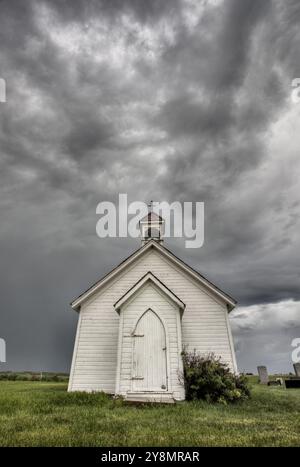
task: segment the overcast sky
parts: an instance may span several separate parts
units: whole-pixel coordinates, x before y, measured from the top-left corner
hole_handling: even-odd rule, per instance
[[[128,193],[129,201],[201,201],[205,203],[205,243],[201,249],[185,249],[183,240],[169,239],[165,245],[239,301],[239,308],[230,315],[240,370],[253,371],[258,364],[266,364],[270,371],[291,371],[291,341],[300,336],[300,284],[299,251],[300,104],[291,100],[292,80],[300,76],[300,0],[165,0],[103,1],[69,0],[61,1],[1,0],[0,5],[0,77],[6,81],[6,103],[0,103],[0,128],[1,174],[0,197],[1,296],[0,335],[7,342],[7,362],[1,369],[69,371],[77,317],[68,303],[140,245],[138,239],[99,239],[96,234],[96,206],[101,200],[117,201],[118,193]]]

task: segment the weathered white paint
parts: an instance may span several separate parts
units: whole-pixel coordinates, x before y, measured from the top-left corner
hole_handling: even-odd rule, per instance
[[[120,335],[119,347],[121,352],[117,373],[118,384],[115,392],[124,396],[130,393],[153,391],[158,392],[166,391],[171,394],[174,399],[184,399],[184,389],[179,379],[182,368],[181,324],[179,319],[181,312],[179,306],[160,288],[149,279],[129,301],[121,308]],[[151,356],[157,359],[155,367],[149,362]],[[151,313],[156,315],[156,320],[147,313],[151,303]],[[137,380],[136,376],[146,378],[142,380]],[[143,317],[148,317],[147,322],[143,321]],[[137,357],[140,362],[135,362]],[[151,387],[151,380],[154,385]],[[163,384],[167,388],[162,388]]]
[[[129,257],[115,268],[108,274],[97,282],[71,303],[73,309],[78,310],[83,303],[94,294],[126,269],[148,251],[148,250],[155,249],[168,259],[173,263],[185,271],[193,278],[217,296],[227,303],[230,310],[234,308],[236,304],[235,300],[230,297],[217,287],[182,261],[174,255],[167,249],[163,247],[157,242],[153,240],[149,240],[144,246],[136,251]]]
[[[180,309],[184,310],[185,304],[171,291],[160,281],[158,280],[152,272],[149,272],[143,276],[133,287],[116,302],[114,306],[117,311],[121,310],[120,309],[147,281],[151,281],[175,303]]]
[[[121,392],[130,390],[131,365],[124,366],[123,358],[126,354],[127,341],[123,349],[117,344],[125,335],[120,331],[123,327],[129,335],[137,321],[134,313],[126,315],[123,309],[119,316],[113,305],[146,274],[149,270],[186,305],[181,322],[179,310],[167,297],[155,289],[155,285],[147,285],[142,298],[144,308],[139,307],[135,311],[136,315],[151,307],[157,313],[156,306],[159,310],[160,316],[165,312],[165,302],[169,300],[169,306],[174,310],[174,320],[175,324],[170,322],[170,342],[176,341],[177,350],[181,345],[181,336],[176,335],[176,329],[180,328],[182,335],[182,345],[187,346],[189,350],[195,349],[204,354],[212,352],[219,356],[235,371],[236,367],[233,347],[229,325],[227,321],[227,308],[228,302],[221,294],[217,294],[213,288],[200,281],[178,263],[174,262],[168,255],[160,253],[160,249],[147,245],[143,249],[143,253],[136,256],[126,263],[99,287],[97,287],[80,302],[81,308],[69,386],[69,390],[104,391],[110,393]],[[118,375],[117,364],[122,366],[122,370],[128,379],[128,387],[124,387],[124,378]],[[179,387],[174,389],[172,381],[172,389],[178,399],[182,398]],[[176,355],[172,353],[169,358],[171,363],[178,359],[178,349]],[[160,304],[152,300],[158,293],[162,298]],[[129,344],[127,353],[130,359],[133,354]],[[137,295],[131,305],[137,306]],[[132,316],[130,326],[128,322],[128,315]],[[152,287],[153,291],[147,291],[147,287]],[[147,299],[146,292],[151,294]],[[168,317],[162,317],[169,322]]]
[[[149,308],[139,319],[132,337],[133,343],[133,365],[132,369],[133,387],[133,391],[150,391],[154,392],[158,391],[167,390],[167,380],[166,335],[163,323],[157,314]]]

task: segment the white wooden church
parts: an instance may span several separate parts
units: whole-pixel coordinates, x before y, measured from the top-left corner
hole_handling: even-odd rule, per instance
[[[183,347],[190,351],[195,350],[203,354],[213,353],[227,363],[233,371],[237,371],[235,355],[228,315],[235,305],[236,301],[178,258],[163,245],[164,220],[152,211],[140,222],[142,246],[104,277],[73,301],[71,305],[79,314],[79,316],[68,391],[103,391],[107,393],[124,396],[127,400],[172,402],[185,399],[185,394],[182,382],[182,359],[181,355]]]

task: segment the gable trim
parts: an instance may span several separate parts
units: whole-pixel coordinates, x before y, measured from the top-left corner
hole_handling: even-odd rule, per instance
[[[198,272],[184,262],[170,251],[153,240],[151,240],[137,250],[118,265],[101,279],[94,284],[71,303],[72,308],[78,312],[81,304],[94,293],[120,272],[133,262],[140,256],[152,248],[156,249],[185,271],[218,296],[228,305],[228,311],[231,311],[238,302],[220,289]]]
[[[95,283],[84,292],[78,296],[75,300],[73,300],[70,304],[75,311],[81,304],[84,301],[89,297],[96,291],[110,280],[116,275],[124,269],[136,259],[140,255],[151,247],[151,242],[149,242],[131,254],[131,255],[126,258],[114,268]]]
[[[142,287],[148,282],[152,282],[179,307],[183,311],[186,305],[161,281],[151,272],[149,271],[130,288],[114,305],[114,307],[118,313],[123,305]]]
[[[177,265],[184,270],[190,275],[196,279],[196,281],[200,282],[216,295],[220,298],[227,303],[229,312],[236,306],[237,302],[236,300],[223,291],[197,271],[187,264],[173,253],[165,247],[162,247],[158,244],[154,244],[169,260]]]

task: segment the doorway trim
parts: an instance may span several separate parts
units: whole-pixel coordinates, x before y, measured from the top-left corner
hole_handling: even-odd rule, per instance
[[[134,387],[133,369],[134,347],[135,342],[134,341],[134,334],[136,329],[139,322],[145,314],[149,311],[153,312],[161,322],[164,329],[165,334],[166,348],[166,369],[167,389],[160,391],[168,393],[172,392],[172,382],[170,372],[170,351],[168,331],[167,326],[165,321],[156,310],[152,307],[148,307],[139,314],[135,323],[133,330],[131,334],[132,338],[131,353],[131,388],[130,392],[135,392],[133,393],[142,392],[146,391],[137,391]],[[149,391],[149,393],[154,393],[158,391]]]
[[[114,394],[126,397],[132,395],[132,360],[133,356],[132,347],[132,332],[134,331],[139,320],[146,311],[150,309],[154,312],[162,323],[165,331],[167,351],[166,357],[168,392],[164,391],[166,395],[175,392],[177,400],[184,400],[184,390],[179,380],[179,375],[182,369],[182,335],[181,320],[186,305],[152,273],[148,272],[140,279],[115,303],[114,307],[119,319],[118,341],[115,380],[115,389]],[[149,303],[140,301],[140,306],[134,310],[134,317],[130,318],[130,324],[129,326],[127,311],[139,296],[142,289],[149,284],[153,285],[154,289],[161,295],[162,299],[169,303],[172,307],[174,311],[175,323],[172,317],[172,334],[173,332],[173,326],[176,322],[176,343],[170,340],[169,320],[164,316],[164,309],[161,309],[160,303]],[[147,392],[148,395],[156,396],[154,392]],[[175,351],[177,355],[177,364],[174,359]],[[166,313],[171,313],[170,308]]]

